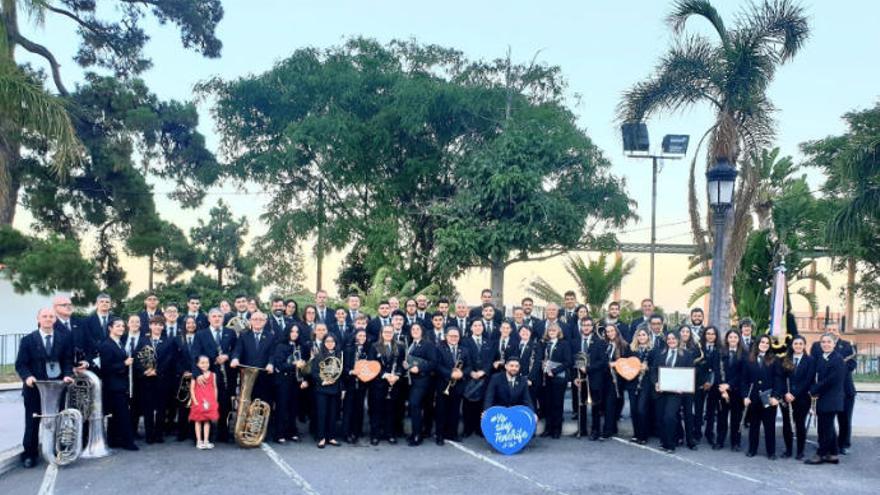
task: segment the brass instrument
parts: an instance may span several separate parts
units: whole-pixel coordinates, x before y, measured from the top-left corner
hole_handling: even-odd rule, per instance
[[[574,365],[577,375],[577,390],[578,396],[575,402],[577,403],[577,420],[578,424],[577,435],[579,439],[582,435],[582,430],[581,411],[583,404],[581,399],[583,387],[583,375],[585,374],[582,370],[588,366],[589,356],[584,352],[578,352],[574,358]],[[575,393],[574,387],[572,392]]]
[[[451,390],[457,383],[459,379],[454,379],[450,374],[450,378],[447,386],[442,393],[445,395],[450,395]],[[453,369],[463,370],[463,361],[459,359],[455,363]]]
[[[238,316],[234,316],[229,320],[225,326],[225,328],[233,329],[239,337],[242,332],[252,329],[249,320],[242,318]]]
[[[262,442],[267,432],[271,409],[269,404],[258,399],[251,400],[251,396],[258,373],[264,369],[239,364],[241,384],[238,400],[238,404],[234,427],[234,435],[236,442],[240,447],[247,448],[258,447]]]
[[[319,376],[322,382],[328,382],[331,384],[335,383],[341,376],[343,371],[343,361],[339,357],[333,356],[327,356],[318,363],[319,369]]]
[[[112,453],[106,446],[104,418],[102,403],[102,389],[101,382],[96,374],[88,370],[83,370],[76,373],[73,378],[74,382],[67,387],[66,402],[66,408],[73,408],[79,410],[84,420],[88,420],[89,428],[89,436],[88,441],[81,454],[81,458],[99,458],[104,457]]]
[[[587,398],[585,404],[591,405],[592,403],[591,393],[589,387],[589,376],[586,371],[589,366],[589,355],[584,352],[578,352],[574,358],[574,364],[578,374],[578,379],[586,382],[586,386]]]
[[[155,370],[157,365],[157,361],[155,349],[152,345],[148,345],[144,347],[137,353],[136,358],[140,366],[144,368],[144,371]]]
[[[79,409],[69,408],[60,411],[62,395],[69,385],[60,380],[39,380],[34,383],[39,391],[42,410],[41,414],[33,414],[41,419],[39,430],[39,441],[43,458],[50,464],[61,466],[74,462],[82,453],[83,445],[82,438],[83,416]]]
[[[295,364],[302,360],[301,352],[298,345],[294,344],[294,350],[291,355],[289,359],[289,363],[294,367],[295,374],[295,378],[297,383],[301,383],[303,381],[303,377],[299,367]]]
[[[183,374],[181,378],[176,396],[178,401],[183,404],[189,404],[191,397],[190,387],[191,389],[192,376]]]

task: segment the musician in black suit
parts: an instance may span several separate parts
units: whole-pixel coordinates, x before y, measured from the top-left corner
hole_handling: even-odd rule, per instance
[[[561,435],[563,420],[564,394],[568,378],[567,374],[573,365],[571,346],[565,339],[561,328],[555,324],[548,325],[541,340],[542,370],[545,416],[545,429],[541,436],[549,436],[557,440]]]
[[[608,363],[605,374],[605,389],[603,398],[604,412],[604,425],[601,436],[607,440],[619,432],[617,424],[625,394],[624,390],[625,380],[620,379],[614,366],[618,359],[630,357],[631,353],[627,343],[622,337],[616,326],[609,323],[605,328],[606,355],[608,356]],[[686,409],[692,405],[687,404]]]
[[[470,323],[469,309],[467,304],[462,300],[458,300],[455,305],[455,314],[447,320],[445,328],[456,327],[462,332],[466,331],[469,327]]]
[[[409,329],[412,340],[404,353],[403,367],[406,371],[409,384],[409,413],[411,424],[411,434],[407,441],[410,446],[418,446],[422,443],[423,423],[423,413],[426,402],[433,401],[433,393],[431,375],[435,366],[436,356],[436,348],[430,340],[423,338],[423,331],[421,325],[416,324]]]
[[[499,326],[501,322],[496,319],[496,310],[493,305],[488,304],[484,305],[480,321],[482,322],[484,335],[487,339],[492,340],[496,338],[499,331]]]
[[[380,376],[370,382],[369,399],[369,408],[371,444],[375,446],[383,439],[392,444],[396,443],[394,432],[394,409],[395,399],[399,391],[398,382],[403,373],[403,356],[404,350],[394,338],[394,331],[391,326],[387,326],[382,329],[379,340],[369,348],[368,359],[378,361],[381,366]]]
[[[779,401],[783,394],[782,375],[781,365],[778,358],[771,352],[771,337],[766,334],[759,338],[746,364],[745,384],[748,388],[748,394],[744,399],[744,405],[750,411],[749,446],[746,456],[751,457],[756,454],[759,441],[759,430],[763,426],[767,457],[771,460],[775,460],[775,423]]]
[[[471,358],[471,370],[468,376],[468,382],[466,386],[466,391],[470,386],[472,394],[464,396],[462,408],[463,437],[466,438],[475,433],[482,437],[480,422],[480,415],[482,411],[482,404],[486,386],[492,366],[494,348],[492,340],[485,335],[484,320],[474,320],[471,324],[470,335],[462,341],[462,347],[466,348]]]
[[[719,392],[720,404],[714,450],[723,449],[729,428],[731,450],[735,452],[740,451],[741,439],[740,423],[742,418],[744,405],[743,400],[743,384],[745,380],[745,368],[748,352],[743,346],[737,329],[731,329],[726,333],[718,354],[715,367],[718,371],[715,377],[715,383]]]
[[[569,341],[573,339],[573,334],[565,335],[567,327],[559,318],[559,306],[551,302],[546,307],[544,313],[546,319],[537,321],[532,327],[533,331],[532,333],[533,339],[540,340],[548,327],[554,325],[559,326],[563,334]]]
[[[219,308],[212,308],[208,314],[209,326],[196,332],[191,353],[193,358],[191,365],[192,376],[198,381],[201,376],[201,371],[196,365],[197,358],[203,355],[209,358],[211,365],[211,370],[217,381],[219,409],[220,416],[216,429],[212,429],[212,432],[216,431],[216,437],[218,442],[228,442],[229,438],[226,419],[231,408],[231,397],[235,395],[235,391],[237,380],[237,373],[230,369],[230,357],[236,345],[237,335],[233,329],[222,326],[223,314]],[[198,320],[196,316],[196,321],[198,327]]]
[[[297,423],[298,411],[301,401],[301,396],[305,394],[308,387],[308,382],[305,378],[305,366],[309,359],[308,347],[301,344],[299,338],[299,327],[294,325],[289,328],[286,341],[279,342],[276,346],[273,357],[273,363],[276,370],[275,377],[276,416],[275,441],[279,443],[284,443],[288,440],[295,442],[300,441]]]
[[[630,323],[629,334],[633,335],[640,325],[645,325],[650,328],[650,319],[655,313],[655,308],[653,300],[650,298],[645,298],[640,302],[641,314]],[[661,331],[653,333],[656,335],[662,335],[666,333],[666,328],[661,320]],[[653,345],[656,350],[658,346],[658,342],[654,339]],[[665,338],[661,338],[664,344],[665,346]]]
[[[164,318],[160,315],[154,315],[149,322],[149,334],[140,339],[136,352],[137,357],[149,354],[145,349],[150,346],[153,350],[154,362],[152,367],[145,367],[147,363],[139,358],[134,361],[135,375],[140,383],[141,399],[141,413],[144,417],[145,437],[148,444],[164,442],[164,414],[166,407],[166,400],[170,394],[170,388],[175,385],[173,378],[175,374],[175,343],[170,339],[162,337],[164,326]]]
[[[145,331],[149,328],[150,322],[153,316],[162,316],[163,312],[159,305],[159,297],[153,292],[148,292],[144,300],[144,309],[139,312],[138,315],[141,321],[141,328]]]
[[[112,448],[117,447],[129,450],[139,450],[134,443],[134,433],[131,427],[131,416],[129,408],[130,389],[129,384],[129,374],[133,365],[134,359],[128,355],[123,346],[122,338],[125,331],[125,325],[123,320],[116,318],[111,320],[109,330],[110,336],[99,345],[98,350],[101,363],[101,372],[104,412],[109,415],[107,445]]]
[[[365,408],[365,400],[369,385],[357,378],[354,366],[357,361],[368,359],[369,345],[366,329],[356,330],[351,343],[344,353],[344,375],[342,385],[346,394],[343,401],[343,435],[347,443],[355,444],[363,434],[363,428]]]
[[[293,320],[288,318],[285,314],[285,310],[284,299],[280,297],[273,297],[271,304],[272,312],[268,316],[268,323],[267,327],[272,333],[279,343],[287,340],[290,327],[294,324]]]
[[[194,436],[194,430],[190,427],[188,419],[189,415],[189,406],[188,401],[190,388],[185,382],[185,378],[192,378],[192,372],[194,364],[198,355],[193,353],[196,349],[196,337],[198,329],[196,319],[188,316],[184,321],[184,327],[178,331],[172,340],[174,347],[174,376],[171,386],[171,394],[168,400],[174,411],[172,421],[177,423],[177,441],[183,441]],[[169,315],[168,307],[166,306],[165,314],[166,320],[166,328]],[[220,382],[216,382],[220,393]],[[214,376],[220,376],[216,372]],[[175,325],[177,324],[175,316]]]
[[[489,383],[483,404],[484,411],[494,406],[510,407],[522,405],[528,407],[534,412],[535,407],[529,392],[527,380],[520,377],[520,361],[518,356],[512,354],[505,363],[505,372],[494,374]]]
[[[200,330],[209,327],[209,321],[208,317],[201,309],[201,303],[200,296],[194,294],[189,296],[187,303],[187,312],[178,318],[178,322],[182,328],[183,319],[187,316],[191,316],[195,318]]]
[[[384,300],[379,303],[376,317],[370,320],[367,326],[367,335],[369,343],[372,343],[378,341],[383,327],[391,324],[391,314],[392,312],[388,300]]]
[[[816,411],[818,418],[818,448],[814,456],[804,462],[808,464],[838,463],[839,447],[834,426],[834,417],[844,410],[846,369],[843,359],[835,349],[836,345],[833,334],[827,333],[820,338],[820,352],[812,356],[815,361],[815,381],[810,388],[810,395],[816,399]]]
[[[233,310],[224,315],[223,326],[225,326],[233,317],[238,317],[246,321],[250,319],[251,314],[247,309],[247,297],[243,294],[236,294],[233,304]]]
[[[70,298],[66,296],[56,296],[53,300],[53,310],[56,317],[54,328],[56,332],[66,332],[70,335],[74,362],[75,371],[79,371],[96,367],[93,361],[97,355],[97,351],[87,329],[81,320],[73,316],[73,306]]]
[[[577,303],[577,294],[572,290],[567,290],[563,295],[563,305],[560,311],[559,318],[563,325],[562,325],[564,329],[569,326],[573,322],[577,324],[579,320],[577,312],[580,307],[586,307]],[[575,328],[575,333],[578,331]]]
[[[510,322],[505,320],[499,326],[499,330],[492,341],[493,353],[491,372],[493,374],[503,373],[508,357],[515,354],[518,347],[519,336],[513,332],[513,327]]]
[[[342,350],[338,348],[335,336],[328,333],[321,342],[320,349],[314,360],[314,364],[311,368],[312,380],[315,384],[314,393],[315,400],[316,424],[315,432],[318,440],[317,447],[324,448],[327,443],[333,446],[341,446],[336,439],[336,422],[338,415],[339,396],[341,392],[341,380],[344,368],[340,377],[332,381],[321,378],[321,368],[319,364],[330,358],[343,359]]]
[[[328,331],[334,334],[343,349],[350,343],[353,336],[355,327],[359,318],[362,322],[365,317],[365,314],[359,314],[352,323],[348,322],[346,309],[342,308],[337,308],[335,312],[335,320],[328,325]]]
[[[666,335],[667,331],[664,316],[657,314],[652,314],[647,321],[647,330],[652,341],[652,345],[655,353],[660,353],[666,350]],[[634,328],[633,332],[637,329],[638,328]],[[638,326],[642,326],[640,322]]]
[[[348,296],[347,301],[348,306],[347,313],[347,318],[348,324],[353,326],[354,322],[359,314],[363,314],[367,316],[368,321],[370,317],[360,309],[361,305],[361,299],[360,295],[356,293],[353,293]]]
[[[38,329],[25,336],[20,342],[15,364],[16,372],[23,382],[22,393],[25,411],[25,430],[22,443],[24,450],[21,457],[24,468],[31,468],[36,464],[39,456],[39,441],[38,436],[40,419],[33,416],[42,413],[40,396],[35,384],[37,380],[63,380],[68,383],[72,383],[72,374],[73,356],[71,338],[67,332],[56,332],[54,326],[57,318],[50,308],[42,308],[37,315]]]
[[[836,417],[838,426],[837,439],[840,454],[847,455],[851,444],[852,419],[856,394],[853,377],[853,372],[857,369],[856,351],[853,345],[849,342],[840,338],[839,327],[835,324],[829,324],[826,331],[831,334],[835,344],[835,351],[843,360],[845,366],[844,395],[844,404],[843,409]],[[815,342],[811,348],[811,355],[818,356],[821,352],[820,342]]]
[[[143,406],[142,401],[143,397],[142,380],[140,375],[136,371],[137,362],[132,367],[133,373],[130,382],[131,389],[129,395],[129,407],[132,431],[136,439],[144,438],[139,433],[140,418],[143,411]],[[135,357],[141,341],[148,329],[141,330],[141,318],[136,314],[130,314],[127,319],[126,331],[121,340],[122,347],[126,352],[129,357]]]
[[[753,350],[757,343],[757,339],[752,334],[754,329],[754,325],[751,319],[745,317],[740,323],[739,328],[739,332],[741,336],[742,343],[747,352],[751,353]]]
[[[800,336],[795,336],[792,341],[782,365],[785,388],[784,401],[785,405],[782,409],[783,437],[785,445],[785,450],[781,457],[786,458],[792,456],[794,440],[792,436],[796,435],[796,460],[803,460],[806,437],[806,419],[810,406],[810,399],[809,390],[815,377],[815,359],[806,353],[806,340]]]
[[[109,323],[115,317],[110,313],[111,303],[111,299],[109,295],[101,293],[96,297],[95,306],[95,311],[85,318],[82,323],[90,340],[91,347],[94,351],[94,357],[98,359],[93,363],[98,369],[101,365],[97,350],[99,345],[107,338],[108,334]]]
[[[630,347],[631,355],[638,358],[640,362],[640,372],[637,378],[627,383],[626,387],[629,399],[631,416],[633,427],[633,436],[631,440],[644,446],[647,442],[650,420],[648,403],[652,401],[652,394],[654,390],[649,372],[653,362],[653,353],[651,340],[646,329],[636,330]]]
[[[300,329],[299,333],[301,342],[306,343],[310,343],[314,341],[314,332],[318,323],[324,323],[317,318],[317,308],[313,305],[305,305],[303,312],[303,318],[297,323]],[[331,310],[325,308],[326,311],[330,312]]]
[[[518,331],[518,338],[516,347],[514,353],[519,359],[519,373],[529,388],[529,395],[532,399],[534,409],[539,418],[543,417],[540,412],[540,403],[537,401],[539,394],[541,382],[541,360],[539,344],[531,338],[531,328],[527,326],[521,326]]]
[[[252,398],[261,400],[270,404],[272,403],[272,388],[274,368],[273,357],[275,342],[274,334],[267,327],[267,315],[259,310],[250,316],[251,328],[239,336],[231,356],[230,368],[237,370],[240,365],[258,368],[266,371],[258,374],[253,387]]]
[[[604,327],[610,324],[616,325],[624,340],[631,343],[635,332],[635,328],[631,328],[629,324],[620,320],[620,305],[618,301],[613,301],[608,305],[606,316],[599,321],[597,325],[597,331],[599,335],[604,335]]]
[[[721,346],[717,327],[711,325],[705,327],[699,344],[702,350],[704,357],[703,361],[698,364],[697,374],[699,378],[697,382],[698,389],[694,399],[695,421],[695,437],[699,443],[704,434],[709,445],[715,445],[715,428],[720,396],[716,383],[716,378],[719,372],[717,368],[718,356]],[[704,420],[705,428],[700,431]]]
[[[438,312],[432,315],[430,319],[430,326],[425,331],[425,338],[431,342],[435,347],[442,343],[445,339],[445,331],[446,327],[444,324],[444,316]],[[454,321],[451,318],[450,321]]]
[[[690,449],[694,450],[698,447],[693,437],[693,409],[682,408],[682,393],[668,392],[660,392],[659,385],[659,367],[684,368],[693,367],[693,356],[689,351],[679,348],[679,339],[675,332],[669,332],[666,337],[666,349],[657,355],[652,370],[652,380],[656,385],[655,389],[661,396],[657,406],[661,413],[662,421],[660,430],[661,447],[667,452],[674,452],[676,445],[676,431],[679,420],[679,412],[683,409],[685,426],[684,430],[686,443]]]
[[[588,316],[580,321],[580,335],[568,341],[572,358],[572,364],[571,373],[574,377],[573,390],[578,390],[578,405],[581,409],[578,413],[579,417],[578,434],[584,435],[587,430],[587,402],[592,402],[591,415],[591,441],[603,440],[600,435],[601,430],[600,426],[603,409],[603,396],[606,385],[605,381],[608,368],[608,355],[606,351],[606,343],[594,330],[594,320]],[[575,358],[580,352],[587,356],[588,367],[578,369],[574,367]]]
[[[472,320],[480,319],[483,315],[487,304],[493,307],[492,319],[496,325],[500,324],[504,315],[504,307],[498,308],[494,306],[492,291],[489,289],[483,289],[481,292],[481,302],[478,306],[471,308],[469,315],[469,319]]]
[[[446,331],[446,342],[440,345],[437,354],[437,385],[438,389],[436,409],[437,423],[435,433],[435,440],[438,445],[443,445],[445,439],[459,441],[458,426],[461,407],[461,399],[466,379],[471,370],[471,357],[466,347],[460,345],[461,333],[457,327],[449,327]]]
[[[534,324],[538,321],[537,317],[533,315],[534,303],[533,299],[530,297],[526,297],[521,300],[521,306],[523,310],[524,314],[524,318],[526,323],[529,327],[533,329],[533,334],[535,333]]]

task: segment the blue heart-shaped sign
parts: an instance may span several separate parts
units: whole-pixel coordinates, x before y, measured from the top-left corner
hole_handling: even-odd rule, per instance
[[[533,411],[525,406],[506,407],[494,406],[485,411],[481,423],[481,428],[485,438],[491,446],[504,455],[512,455],[523,449],[529,442],[533,436],[536,429],[536,424]]]

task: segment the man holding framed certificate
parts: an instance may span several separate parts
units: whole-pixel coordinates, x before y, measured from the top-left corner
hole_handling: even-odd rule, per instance
[[[677,440],[680,435],[681,427],[679,423],[679,411],[683,409],[684,424],[683,433],[689,449],[696,450],[697,445],[693,437],[693,398],[695,383],[695,370],[693,362],[694,358],[690,351],[680,348],[678,335],[674,332],[669,332],[665,338],[666,347],[662,352],[658,353],[652,369],[653,381],[659,394],[657,408],[661,414],[661,429],[660,434],[661,444],[665,452],[673,452],[677,444]]]

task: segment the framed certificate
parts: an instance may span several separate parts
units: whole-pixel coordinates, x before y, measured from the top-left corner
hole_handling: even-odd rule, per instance
[[[659,375],[658,384],[660,392],[691,393],[695,393],[695,368],[691,367],[659,367]]]

